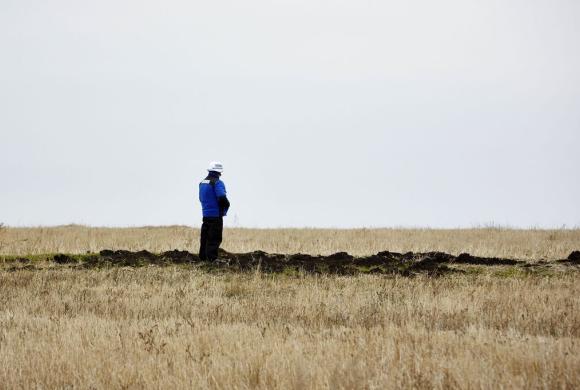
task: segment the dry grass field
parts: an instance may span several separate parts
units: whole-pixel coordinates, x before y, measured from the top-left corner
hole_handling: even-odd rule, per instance
[[[368,275],[349,276],[264,274],[258,270],[247,272],[208,272],[190,264],[164,266],[79,268],[38,260],[35,268],[15,267],[0,259],[0,389],[56,388],[133,389],[149,388],[272,389],[334,388],[359,389],[438,388],[543,388],[572,389],[580,387],[580,273],[577,265],[555,266],[547,272],[524,273],[509,266],[466,266],[462,272],[439,277]],[[354,254],[367,254],[386,249],[401,251],[443,250],[452,253],[468,252],[482,256],[503,256],[533,260],[565,258],[573,249],[580,249],[580,231],[532,231],[497,229],[451,230],[261,230],[233,229],[226,231],[225,248],[231,251],[252,251],[328,253],[344,250]],[[82,253],[106,248],[147,249],[157,252],[174,248],[196,250],[197,233],[185,227],[117,229],[74,227],[5,230],[0,238],[2,254],[23,255],[38,253]]]
[[[552,230],[519,230],[500,228],[462,229],[357,229],[349,230],[327,229],[257,229],[225,228],[223,248],[231,252],[247,252],[259,249],[271,253],[300,253],[328,255],[332,253],[344,251],[354,255],[368,255],[387,250],[398,252],[416,252],[441,251],[457,255],[463,252],[478,256],[518,258],[529,260],[566,258],[572,250],[580,250],[580,229]],[[45,228],[7,228],[0,237],[0,254],[23,255],[50,253],[74,253],[97,252],[103,249],[148,250],[156,253],[174,249],[187,250],[194,253],[198,251],[199,229],[182,226],[126,228],[97,228],[72,225],[68,226]]]

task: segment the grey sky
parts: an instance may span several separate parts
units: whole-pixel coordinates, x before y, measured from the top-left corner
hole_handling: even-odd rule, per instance
[[[213,159],[225,162],[224,180],[233,206],[226,225],[270,227],[287,226],[349,227],[370,226],[416,226],[453,227],[492,223],[523,227],[580,226],[580,1],[450,0],[446,1],[173,1],[62,1],[0,0],[0,221],[13,225],[80,223],[95,225],[197,224],[201,221],[196,184],[204,177],[206,164]]]

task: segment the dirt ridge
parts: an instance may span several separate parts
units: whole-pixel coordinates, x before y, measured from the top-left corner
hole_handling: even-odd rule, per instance
[[[573,251],[568,258],[549,263],[544,261],[530,262],[516,259],[473,256],[465,252],[457,256],[442,252],[432,252],[418,253],[412,252],[402,253],[387,251],[382,251],[370,256],[355,257],[345,252],[339,252],[327,256],[303,254],[273,254],[260,251],[245,253],[231,253],[220,249],[219,262],[201,261],[197,255],[187,251],[173,250],[157,254],[144,250],[139,251],[117,250],[102,250],[97,254],[77,255],[57,254],[51,258],[55,263],[77,265],[85,268],[115,266],[124,266],[135,267],[149,265],[192,264],[209,270],[216,269],[239,271],[258,270],[269,273],[293,273],[297,272],[339,274],[375,273],[382,274],[396,274],[408,276],[419,274],[435,276],[456,272],[463,272],[452,265],[503,266],[511,266],[527,268],[548,267],[552,264],[575,266],[580,265],[580,251]]]

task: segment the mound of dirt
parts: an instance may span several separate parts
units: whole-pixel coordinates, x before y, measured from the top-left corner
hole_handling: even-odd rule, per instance
[[[173,250],[159,254],[155,254],[145,250],[134,252],[123,250],[118,250],[114,251],[110,250],[102,250],[97,257],[89,259],[89,263],[95,262],[108,263],[112,265],[125,266],[140,266],[150,264],[160,265],[171,264],[178,264],[189,263],[199,261],[198,257],[186,251]]]
[[[302,254],[272,254],[261,251],[246,253],[231,253],[220,249],[218,262],[201,261],[197,255],[186,251],[174,250],[161,253],[154,253],[144,250],[139,251],[117,250],[103,250],[97,254],[76,255],[58,254],[51,258],[56,263],[72,267],[95,268],[117,266],[137,267],[149,265],[164,266],[174,264],[192,264],[206,270],[219,270],[242,271],[258,270],[268,273],[306,273],[351,275],[361,273],[386,274],[395,274],[409,276],[420,274],[435,276],[456,272],[465,272],[452,265],[503,266],[513,266],[531,269],[538,269],[542,267],[551,267],[550,263],[544,261],[527,262],[520,260],[503,258],[477,257],[464,252],[457,256],[442,252],[415,253],[411,252],[403,253],[383,251],[371,256],[356,257],[344,252],[340,252],[326,256]],[[574,267],[580,265],[580,251],[573,251],[568,257],[551,263]],[[30,259],[20,257],[16,261],[27,264]]]
[[[355,257],[345,252],[340,252],[327,256],[320,256],[304,254],[272,254],[261,251],[246,253],[230,253],[220,249],[218,262],[201,261],[197,255],[186,251],[173,250],[157,254],[143,250],[134,252],[125,250],[103,250],[97,254],[75,255],[57,254],[52,258],[55,263],[88,268],[97,267],[122,266],[136,267],[148,265],[195,264],[203,269],[210,270],[215,269],[237,271],[259,270],[270,273],[317,273],[350,275],[360,273],[396,274],[409,276],[419,274],[423,274],[436,276],[454,272],[463,272],[451,266],[454,264],[486,266],[517,266],[532,268],[546,265],[546,262],[528,263],[520,260],[501,258],[478,257],[465,253],[456,256],[442,252],[413,253],[413,252],[402,253],[383,251],[371,256]],[[573,251],[568,258],[556,262],[565,265],[580,265],[580,251]]]
[[[459,264],[486,265],[514,265],[523,264],[526,262],[510,259],[497,258],[475,257],[467,253],[462,253],[452,261]]]
[[[578,265],[580,265],[580,251],[573,251],[564,262],[571,264]]]
[[[53,261],[59,264],[75,263],[78,261],[72,257],[68,255],[62,254],[58,254],[53,257]]]

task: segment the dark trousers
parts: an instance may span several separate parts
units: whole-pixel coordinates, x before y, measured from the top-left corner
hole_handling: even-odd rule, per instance
[[[199,256],[201,260],[208,260],[212,261],[218,258],[218,249],[222,241],[223,221],[223,217],[203,217],[203,221],[201,229],[200,246]]]

